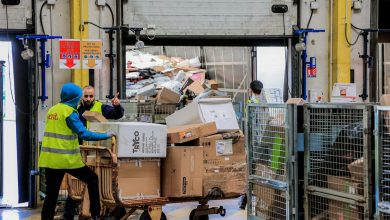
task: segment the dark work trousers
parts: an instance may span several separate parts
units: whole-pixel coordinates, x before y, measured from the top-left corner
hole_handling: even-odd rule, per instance
[[[46,186],[46,195],[41,214],[41,220],[53,220],[59,192],[62,181],[65,174],[65,172],[77,178],[87,184],[88,188],[89,195],[90,201],[90,210],[92,217],[100,216],[100,200],[98,182],[98,178],[94,171],[86,166],[76,169],[55,169],[45,168]]]

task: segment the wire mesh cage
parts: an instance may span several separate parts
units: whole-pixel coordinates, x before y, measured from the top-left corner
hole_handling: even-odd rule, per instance
[[[311,212],[314,208],[320,211],[326,211],[326,207],[318,206],[317,202],[310,202],[310,198],[314,193],[319,192],[335,196],[334,201],[343,201],[343,199],[349,199],[360,202],[363,207],[364,216],[368,216],[372,215],[372,184],[370,171],[372,166],[372,138],[373,106],[362,104],[308,104],[305,108],[305,191],[306,197],[309,201],[306,208],[306,212]]]
[[[286,219],[288,215],[288,211],[286,205],[286,191],[275,189],[269,186],[258,184],[251,184],[252,194],[251,207],[252,207],[250,215],[255,216],[261,219],[273,220]]]
[[[340,201],[339,198],[335,198],[327,195],[309,195],[308,202],[310,209],[308,210],[309,214],[309,218],[306,219],[315,220],[334,220],[343,219],[356,220],[365,219],[365,215],[364,206],[361,206],[360,204],[353,201],[345,200]]]
[[[296,107],[292,105],[280,104],[251,104],[247,106],[247,133],[249,193],[250,203],[248,212],[249,218],[262,219],[294,219],[291,210],[295,206],[297,179],[296,169],[293,159],[296,154],[294,132],[296,132],[294,121],[296,120]],[[272,207],[262,208],[265,204],[273,205]]]
[[[390,107],[376,106],[375,111],[375,143],[376,149],[375,153],[376,169],[376,181],[377,205],[377,213],[381,219],[390,219]]]

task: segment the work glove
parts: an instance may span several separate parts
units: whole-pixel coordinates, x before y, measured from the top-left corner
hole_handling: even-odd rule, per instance
[[[109,129],[106,133],[108,137],[112,137],[117,135],[116,134],[114,131],[110,130]]]

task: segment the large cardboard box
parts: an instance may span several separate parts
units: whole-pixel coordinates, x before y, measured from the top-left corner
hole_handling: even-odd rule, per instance
[[[346,220],[348,219],[353,220],[357,220],[364,219],[364,215],[360,213],[364,213],[363,207],[360,207],[346,203],[332,200],[330,200],[329,203],[329,210],[328,215],[329,213],[329,219],[334,219],[338,220],[341,219]]]
[[[351,174],[351,176],[352,180],[360,182],[364,182],[364,159],[363,157],[355,161],[348,165],[348,168]]]
[[[218,132],[216,126],[215,122],[212,122],[208,123],[192,125],[188,125],[170,128],[168,130],[168,142],[169,144],[182,143],[190,141],[198,138],[203,137],[214,134]]]
[[[364,187],[362,182],[360,182],[352,181],[349,177],[341,176],[333,176],[329,175],[327,176],[328,188],[331,189],[336,190],[342,192],[351,194],[356,195],[364,195]]]
[[[149,160],[120,160],[119,168],[118,173],[118,187],[120,190],[120,197],[123,199],[133,199],[152,198],[156,198],[161,196],[160,183],[160,174],[161,170],[160,163],[161,165],[160,159],[153,159]]]
[[[207,122],[216,122],[216,125],[219,132],[224,131],[235,130],[239,130],[239,128],[234,109],[230,99],[226,98],[204,98],[199,100],[195,100],[184,108],[174,113],[166,118],[166,123],[168,128],[180,126],[185,125],[206,123]]]
[[[243,135],[239,134],[239,136],[235,139],[224,139],[222,134],[215,134],[207,137],[199,138],[198,145],[204,147],[204,157],[205,165],[210,166],[216,166],[233,165],[237,163],[246,163],[245,139]]]
[[[245,140],[243,135],[239,135],[239,137],[235,139],[223,139],[223,134],[218,134],[198,139],[199,143],[204,149],[203,155],[205,172],[203,182],[203,190],[204,196],[208,195],[214,187],[220,188],[224,193],[226,197],[231,197],[245,193],[247,188],[246,186],[247,168],[245,146]]]
[[[163,160],[163,196],[168,197],[187,197],[202,196],[203,194],[202,190],[203,170],[203,147],[199,146],[194,147],[168,147],[168,153],[167,158]]]
[[[174,104],[179,102],[180,100],[180,94],[177,93],[169,89],[164,87],[158,93],[156,99],[157,104]]]
[[[117,148],[118,157],[139,158],[162,158],[166,157],[167,137],[167,127],[164,125],[150,123],[132,122],[107,122],[103,123],[91,123],[90,130],[95,131],[106,131],[110,129],[114,131],[117,135]],[[108,143],[104,146],[109,146],[112,144]],[[110,138],[108,141],[111,142]]]

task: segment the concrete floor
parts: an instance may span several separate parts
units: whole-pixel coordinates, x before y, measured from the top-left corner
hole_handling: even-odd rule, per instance
[[[238,209],[238,199],[231,199],[227,200],[210,201],[209,205],[215,207],[224,206],[227,212],[225,218],[218,215],[210,215],[210,219],[238,220],[246,220],[246,211]],[[188,216],[192,209],[196,208],[198,203],[194,202],[188,202],[184,203],[169,204],[164,206],[163,209],[166,215],[168,220],[189,220]],[[30,220],[40,220],[40,214],[41,208],[35,209],[34,210],[23,208],[13,209],[0,209],[0,219],[7,220],[19,220],[23,219]],[[133,215],[129,217],[129,220],[138,220],[139,216],[141,212],[138,212]]]

